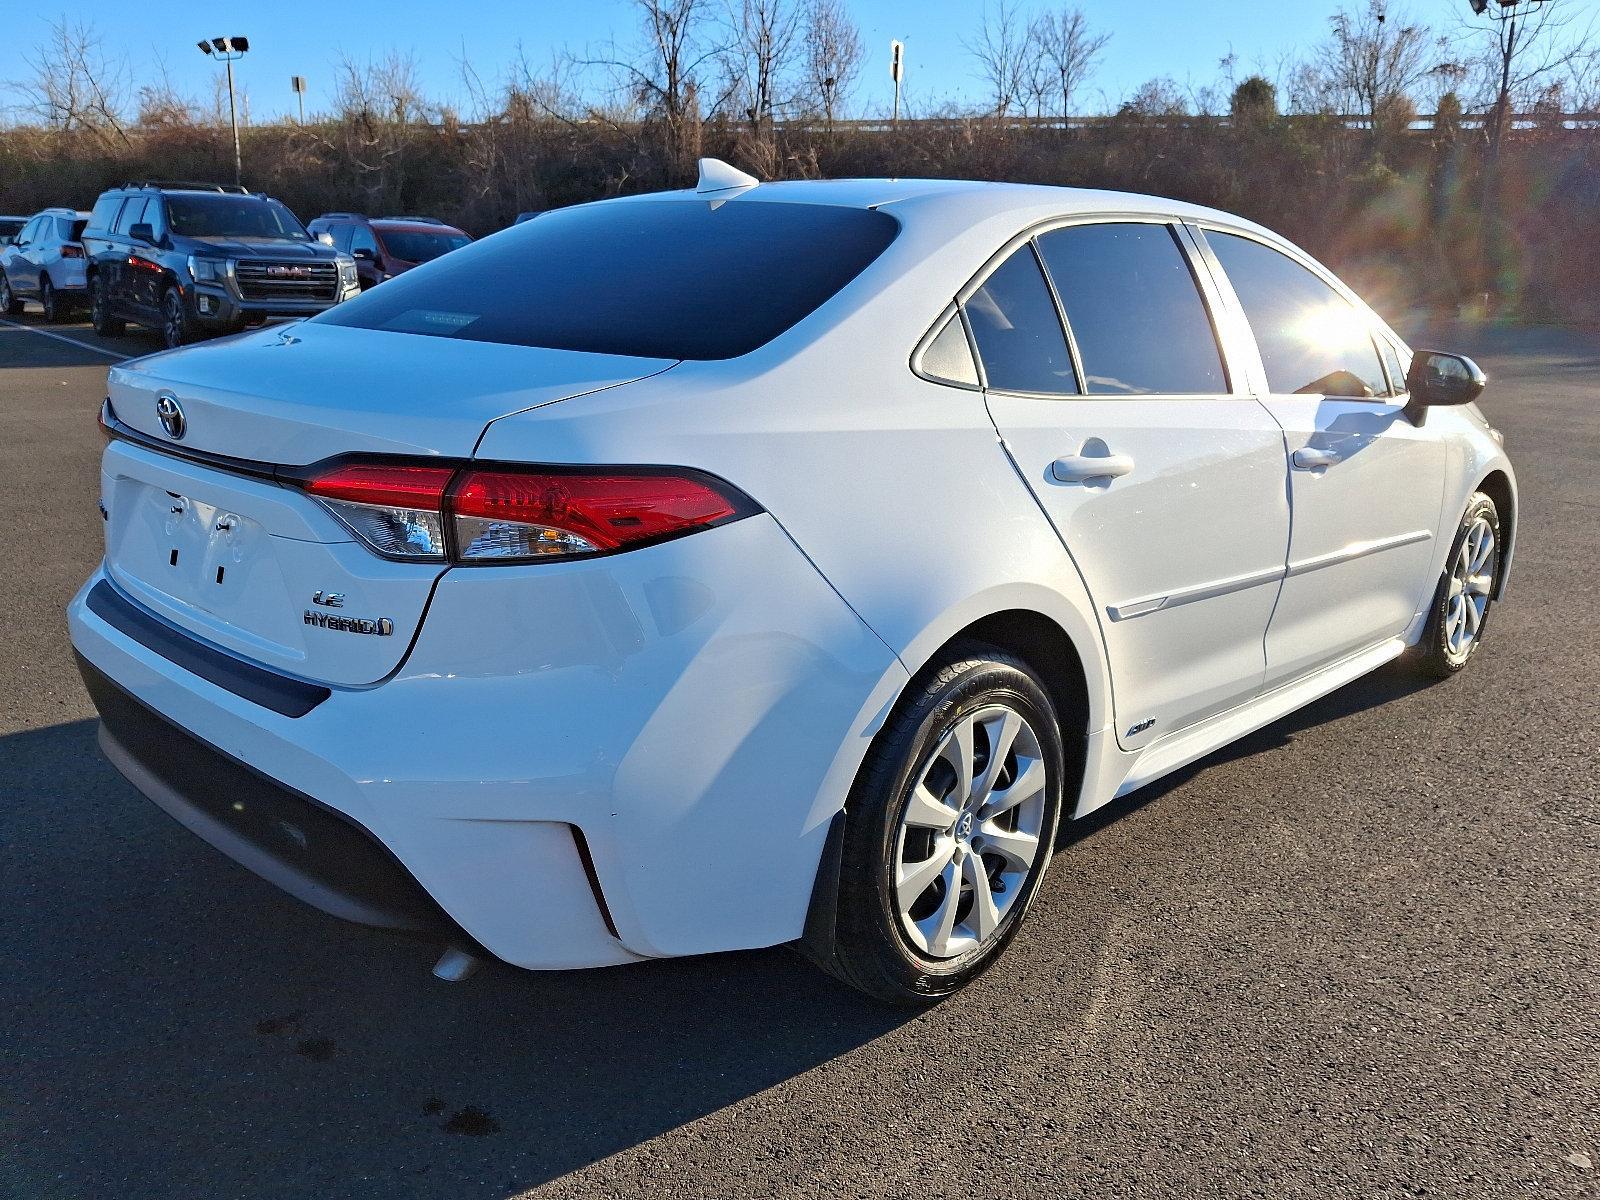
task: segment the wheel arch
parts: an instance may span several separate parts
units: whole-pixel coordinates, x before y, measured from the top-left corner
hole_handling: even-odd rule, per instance
[[[1497,601],[1503,598],[1514,548],[1517,529],[1516,488],[1508,472],[1502,468],[1496,467],[1481,479],[1474,490],[1485,493],[1493,500],[1499,517],[1501,540],[1503,546],[1502,567],[1498,574],[1492,599]]]

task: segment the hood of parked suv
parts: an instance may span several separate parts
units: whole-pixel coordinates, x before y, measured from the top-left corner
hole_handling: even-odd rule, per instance
[[[204,249],[218,254],[251,257],[267,256],[288,259],[322,260],[336,258],[337,252],[324,244],[283,238],[257,237],[207,237],[185,236],[178,240],[191,249]]]
[[[419,335],[298,323],[137,359],[111,369],[109,396],[117,419],[141,433],[194,450],[258,462],[298,466],[346,453],[470,457],[487,425],[496,418],[634,381],[670,369],[675,361],[492,344]],[[170,417],[165,428],[156,404],[167,396],[182,410],[181,426]]]

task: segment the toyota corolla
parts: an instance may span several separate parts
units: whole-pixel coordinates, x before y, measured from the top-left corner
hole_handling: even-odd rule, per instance
[[[1151,197],[1042,187],[916,180],[766,183],[709,160],[696,190],[578,205],[484,239],[310,320],[119,364],[103,411],[105,559],[69,607],[71,632],[111,762],[143,793],[203,839],[305,901],[353,920],[437,937],[447,974],[486,954],[529,969],[572,969],[791,942],[847,982],[887,1000],[921,1004],[946,995],[989,965],[1016,933],[1041,884],[1059,828],[1403,654],[1439,676],[1467,666],[1506,583],[1516,524],[1516,483],[1499,438],[1473,403],[1486,381],[1467,358],[1409,347],[1331,273],[1273,232],[1223,213]]]

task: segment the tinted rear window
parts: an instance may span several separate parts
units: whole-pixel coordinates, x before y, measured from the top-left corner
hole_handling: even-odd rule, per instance
[[[388,253],[399,259],[417,263],[430,261],[468,244],[472,240],[463,233],[432,232],[386,229],[379,232]]]
[[[876,210],[773,202],[631,201],[580,206],[550,213],[415,269],[315,318],[326,324],[561,349],[658,358],[723,359],[754,351],[817,309],[871,263],[893,241],[899,223]]]

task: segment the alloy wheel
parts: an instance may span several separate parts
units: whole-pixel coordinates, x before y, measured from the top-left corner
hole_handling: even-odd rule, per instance
[[[42,281],[41,290],[41,303],[45,320],[52,323],[56,321],[59,315],[54,288],[47,277]]]
[[[0,275],[0,311],[9,314],[15,302],[13,294],[8,280],[4,275]]]
[[[163,332],[165,344],[168,348],[177,348],[184,344],[186,330],[181,297],[173,290],[168,290],[163,306]]]
[[[1449,652],[1455,659],[1464,657],[1478,638],[1489,602],[1497,566],[1497,545],[1493,527],[1485,517],[1479,516],[1470,525],[1458,551],[1449,577],[1445,623],[1445,640]]]
[[[1026,880],[1041,852],[1040,837],[1046,809],[1046,766],[1037,733],[1019,711],[996,703],[959,718],[916,772],[895,839],[893,897],[902,935],[922,954],[939,959],[953,958],[980,948],[995,938],[1024,891]]]

